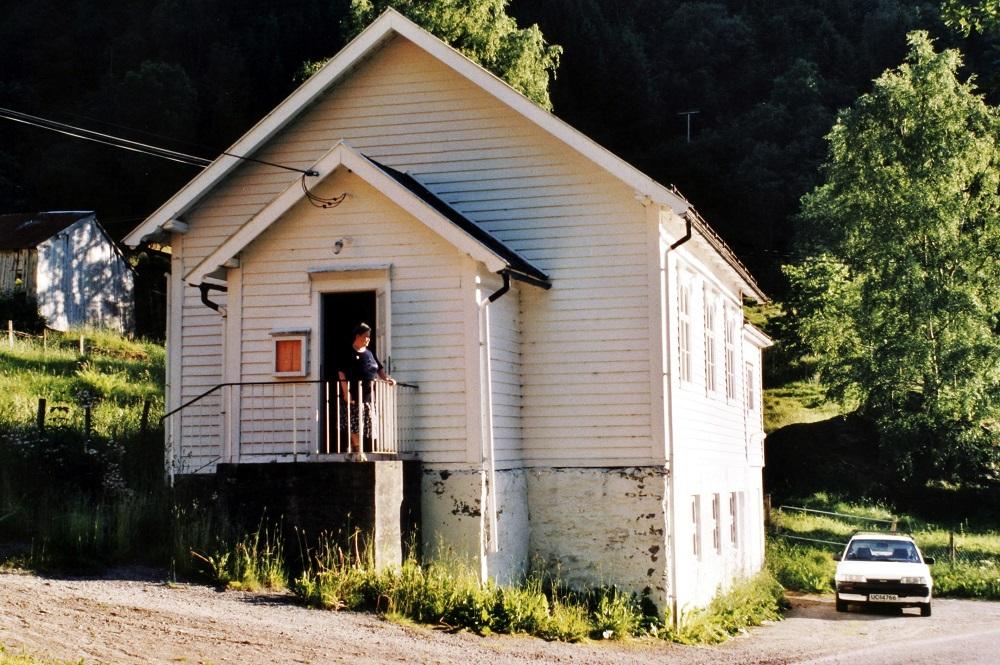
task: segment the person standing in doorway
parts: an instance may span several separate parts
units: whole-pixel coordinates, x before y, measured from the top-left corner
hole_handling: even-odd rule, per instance
[[[345,355],[338,372],[342,405],[340,422],[342,430],[349,427],[350,437],[350,450],[347,460],[361,462],[368,460],[362,449],[363,436],[372,437],[372,425],[375,418],[375,406],[373,402],[374,383],[378,378],[392,385],[396,383],[385,371],[381,363],[370,346],[371,338],[371,327],[363,322],[354,328],[351,349]]]

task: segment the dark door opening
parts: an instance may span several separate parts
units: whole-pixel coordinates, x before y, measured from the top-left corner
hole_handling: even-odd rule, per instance
[[[321,431],[323,437],[320,448],[322,452],[338,452],[338,440],[340,452],[346,452],[348,433],[345,427],[338,433],[335,428],[327,434],[328,421],[337,422],[338,405],[336,399],[338,369],[344,358],[350,351],[354,340],[353,331],[359,323],[367,323],[372,329],[372,345],[377,338],[376,291],[354,291],[322,294],[321,304],[322,330],[320,369],[320,379],[329,382],[330,397],[329,414],[325,408],[320,410],[322,423]]]

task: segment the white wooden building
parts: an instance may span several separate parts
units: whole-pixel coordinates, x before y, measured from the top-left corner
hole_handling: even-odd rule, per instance
[[[173,250],[168,341],[168,406],[188,405],[169,418],[170,465],[175,474],[212,473],[218,464],[341,459],[325,432],[331,336],[365,317],[375,328],[378,351],[397,380],[419,388],[399,392],[398,448],[423,464],[422,532],[426,548],[442,541],[477,560],[484,576],[516,579],[535,559],[559,566],[564,579],[579,586],[612,582],[645,594],[662,609],[701,606],[732,579],[758,571],[763,562],[761,353],[770,341],[743,320],[741,300],[766,298],[744,267],[684,198],[650,179],[394,11],[386,12],[226,152],[260,161],[221,156],[130,234],[128,244],[168,236]]]
[[[134,329],[134,272],[117,246],[90,211],[55,211],[37,213],[0,215],[0,293],[22,288],[37,299],[40,313],[50,328],[63,331],[71,327],[92,326],[127,332]]]

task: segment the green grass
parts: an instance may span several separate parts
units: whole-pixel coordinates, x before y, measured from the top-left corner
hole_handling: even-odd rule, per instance
[[[777,386],[764,388],[763,400],[765,432],[769,433],[791,424],[820,422],[847,413],[847,409],[836,403],[827,401],[822,387],[819,383],[809,380],[792,380]]]
[[[204,573],[219,587],[232,590],[258,591],[262,589],[281,590],[287,588],[288,582],[282,539],[277,528],[273,531],[262,524],[254,533],[245,535],[231,547],[223,546],[217,547],[212,554],[204,554],[195,550],[190,551],[193,557],[208,566]]]
[[[534,574],[518,585],[502,586],[490,581],[481,583],[474,569],[452,555],[422,565],[410,557],[400,567],[375,570],[370,552],[358,553],[356,546],[341,547],[325,537],[313,551],[306,569],[291,584],[292,591],[308,605],[322,609],[374,611],[385,615],[458,630],[467,630],[477,633],[528,634],[551,640],[574,642],[589,639],[623,640],[636,637],[653,637],[687,643],[715,643],[762,621],[780,619],[783,599],[781,588],[766,571],[722,594],[707,608],[685,614],[678,629],[641,598],[610,586],[581,591],[565,589],[557,581]]]
[[[0,339],[0,540],[23,543],[19,562],[32,568],[87,569],[105,564],[132,561],[160,561],[171,558],[172,502],[163,482],[164,446],[158,419],[163,410],[164,349],[158,344],[128,339],[112,333],[87,330],[63,335],[51,333],[46,341],[18,339],[12,350]],[[40,398],[47,400],[44,430],[39,430],[36,420]],[[86,354],[79,356],[79,334],[84,334]],[[87,406],[90,410],[90,431],[85,430]],[[141,427],[144,409],[148,409],[145,432]]]
[[[767,550],[767,566],[774,576],[786,589],[816,593],[833,592],[832,580],[836,565],[831,556],[840,549],[835,545],[810,542],[784,537],[788,536],[844,543],[857,530],[883,530],[890,526],[866,519],[896,519],[899,530],[911,533],[924,555],[934,557],[935,563],[931,569],[934,580],[935,596],[1000,600],[1000,533],[993,530],[971,532],[964,528],[948,529],[908,515],[895,516],[884,506],[877,504],[857,504],[818,495],[801,502],[803,506],[851,515],[854,519],[776,510],[772,514],[772,529]]]

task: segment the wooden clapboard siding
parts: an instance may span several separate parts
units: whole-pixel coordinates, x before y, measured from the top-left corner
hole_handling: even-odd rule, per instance
[[[521,332],[520,301],[521,286],[514,284],[507,293],[489,305],[493,408],[494,446],[497,462],[520,461],[522,454],[522,402],[521,387],[523,372],[520,341]],[[500,284],[495,280],[487,280],[484,275],[485,295],[489,295]]]
[[[475,303],[462,303],[462,282],[475,276],[464,274],[459,252],[358,177],[340,169],[316,189],[325,196],[348,190],[352,195],[339,207],[323,210],[301,201],[242,252],[242,381],[271,381],[271,329],[307,324],[312,330],[312,344],[320,344],[318,292],[314,289],[308,271],[316,266],[357,265],[391,263],[391,326],[393,373],[398,380],[419,385],[419,391],[410,398],[418,415],[414,430],[417,450],[425,460],[457,461],[463,458],[467,447],[465,402],[468,388],[464,382],[462,344],[464,322]],[[332,253],[333,243],[343,236],[353,240],[340,258]],[[324,275],[323,289],[337,289],[338,273]],[[314,366],[309,377],[320,378]],[[344,272],[341,278],[350,280],[352,272]],[[272,281],[271,274],[282,276]]]
[[[397,37],[326,93],[253,156],[306,169],[341,139],[369,157],[411,173],[438,195],[550,274],[554,289],[519,300],[507,295],[496,303],[491,320],[501,338],[522,328],[520,348],[499,346],[494,388],[501,391],[502,448],[507,455],[519,447],[527,457],[564,459],[569,465],[587,457],[580,451],[616,448],[628,462],[648,457],[650,429],[649,348],[649,286],[644,211],[631,190],[603,170],[404,39]],[[248,268],[243,278],[244,345],[253,356],[253,372],[260,373],[262,349],[246,337],[260,333],[272,318],[304,310],[302,265],[311,261],[330,263],[331,256],[318,249],[337,236],[364,237],[369,256],[392,262],[393,356],[398,372],[406,371],[406,362],[431,363],[433,357],[417,355],[427,335],[464,336],[464,309],[451,306],[427,307],[427,294],[452,293],[451,303],[461,302],[457,263],[441,274],[441,260],[453,250],[438,239],[434,253],[418,243],[402,243],[386,228],[375,236],[364,234],[380,221],[364,215],[332,226],[310,212],[297,220],[281,219],[254,243],[271,247],[267,276]],[[192,229],[185,238],[185,271],[192,268],[300,175],[259,164],[243,164],[187,214]],[[572,417],[578,396],[604,393],[628,400],[635,417],[632,428],[611,430],[597,422],[579,427]],[[435,418],[435,393],[421,381],[417,412],[421,419]],[[220,325],[203,318],[184,330],[207,337]],[[298,247],[289,227],[308,221],[310,242]],[[194,291],[189,289],[185,313],[207,312]],[[527,394],[556,394],[544,407],[530,403]],[[466,358],[456,351],[449,365],[461,377]],[[459,447],[465,428],[443,426],[458,438],[445,446]],[[422,378],[448,374],[429,367],[416,370]],[[632,349],[635,357],[622,364],[612,358]],[[337,210],[354,209],[356,200],[350,199]],[[518,437],[515,409],[521,416],[522,436]],[[317,193],[336,194],[323,182]],[[521,385],[525,402],[514,408]],[[198,371],[210,371],[207,356]],[[399,354],[400,348],[412,349],[407,358]],[[522,352],[531,362],[517,363]]]
[[[36,286],[37,254],[35,249],[0,250],[0,293],[13,290],[17,288],[22,288],[28,293],[34,294]]]
[[[676,289],[681,278],[690,285],[691,363],[691,381],[674,381],[674,430],[686,461],[696,467],[714,467],[745,462],[748,426],[745,402],[744,347],[742,333],[742,305],[737,294],[722,290],[714,280],[710,271],[694,256],[686,255],[673,266],[672,288],[675,292],[671,294],[672,350],[675,366],[678,361]],[[714,294],[738,316],[735,342],[736,360],[736,395],[734,399],[727,398],[725,382],[724,309],[719,309],[716,318],[716,391],[709,391],[706,386],[704,319],[706,288],[710,295]]]

